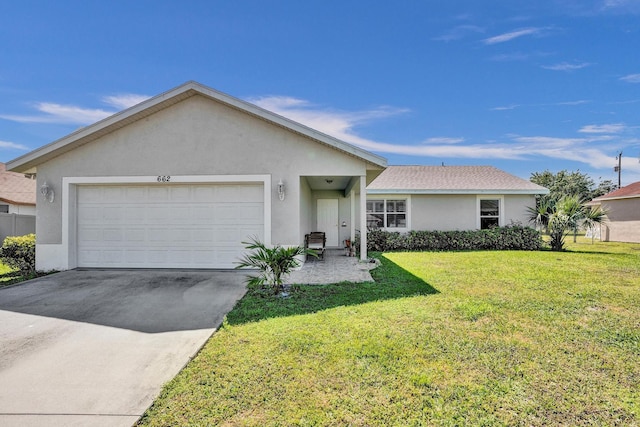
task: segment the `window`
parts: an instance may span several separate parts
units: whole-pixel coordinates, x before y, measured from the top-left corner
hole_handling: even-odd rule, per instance
[[[500,199],[480,199],[480,229],[487,229],[497,227],[500,225]]]
[[[9,206],[4,204],[0,204],[0,213],[9,213]]]
[[[407,228],[407,200],[367,200],[366,209],[367,207],[367,227],[371,229],[384,228]]]

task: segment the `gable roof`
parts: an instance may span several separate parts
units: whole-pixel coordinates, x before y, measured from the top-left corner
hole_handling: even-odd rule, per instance
[[[6,171],[6,166],[4,163],[0,163],[0,201],[7,203],[18,205],[36,205],[36,182],[34,179],[26,178],[24,174]]]
[[[367,188],[367,194],[401,193],[406,194],[548,194],[549,190],[531,182],[515,176],[491,166],[388,166]]]
[[[175,88],[147,100],[86,127],[80,129],[64,137],[13,160],[7,163],[8,169],[23,173],[35,171],[37,165],[125,126],[131,123],[142,119],[195,95],[200,95],[219,102],[225,105],[312,139],[318,142],[334,148],[344,153],[361,159],[375,166],[382,168],[386,167],[387,163],[386,159],[370,152],[286,118],[247,102],[215,90],[193,81],[189,81]]]
[[[640,197],[640,181],[628,185],[620,188],[602,196],[593,199],[592,202],[607,200],[619,199],[634,198]]]

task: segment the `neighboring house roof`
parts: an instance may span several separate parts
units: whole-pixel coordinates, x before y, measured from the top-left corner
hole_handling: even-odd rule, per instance
[[[350,155],[364,160],[373,165],[384,168],[388,162],[382,157],[330,136],[247,102],[215,90],[193,81],[184,84],[104,119],[96,123],[80,129],[69,135],[15,159],[7,164],[9,169],[19,172],[34,172],[37,165],[125,126],[195,95],[200,95],[215,100],[235,109],[239,110],[276,125],[305,136]]]
[[[619,199],[636,198],[640,197],[640,180],[624,187],[622,187],[609,193],[599,197],[593,199],[590,203],[597,202],[607,200]]]
[[[388,166],[367,188],[367,194],[382,194],[393,193],[416,194],[548,194],[549,190],[531,182],[515,176],[491,166]]]
[[[26,178],[24,174],[6,171],[6,166],[4,163],[0,163],[0,201],[17,205],[36,205],[36,182],[34,179]]]

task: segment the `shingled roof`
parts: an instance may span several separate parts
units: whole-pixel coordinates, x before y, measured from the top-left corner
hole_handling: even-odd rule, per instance
[[[491,166],[388,166],[367,188],[367,193],[372,194],[401,193],[412,194],[546,194],[550,191],[543,187],[513,175]]]
[[[26,178],[24,174],[6,171],[6,166],[4,163],[0,163],[0,201],[16,205],[31,205],[35,206],[36,202],[36,181],[33,179]]]
[[[602,196],[596,198],[591,201],[598,201],[615,199],[632,198],[640,197],[640,181],[628,185],[620,188]]]

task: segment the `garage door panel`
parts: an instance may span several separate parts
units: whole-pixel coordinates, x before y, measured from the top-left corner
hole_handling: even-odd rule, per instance
[[[222,184],[176,185],[155,185],[113,186],[79,186],[78,191],[78,265],[86,267],[159,268],[233,268],[245,250],[242,243],[253,236],[264,239],[263,202],[263,185],[226,185]]]

